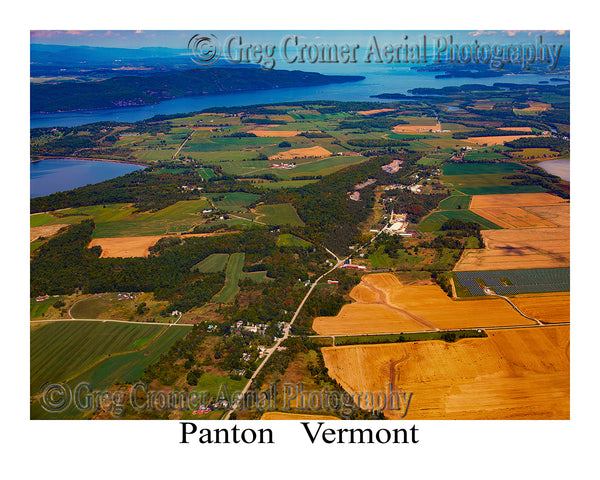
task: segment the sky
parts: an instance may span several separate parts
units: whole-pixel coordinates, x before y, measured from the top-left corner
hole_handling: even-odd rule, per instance
[[[474,40],[499,43],[514,42],[529,42],[541,33],[546,40],[568,44],[570,35],[569,31],[517,31],[513,30],[493,31],[446,31],[442,32],[420,31],[388,31],[370,30],[348,31],[338,30],[316,31],[291,30],[285,31],[266,30],[210,31],[158,30],[151,31],[135,30],[33,30],[29,32],[31,43],[80,46],[81,45],[103,47],[137,48],[146,47],[163,47],[185,49],[191,36],[198,33],[211,33],[223,40],[232,34],[242,34],[245,42],[269,42],[278,46],[284,37],[295,34],[307,42],[321,42],[364,43],[374,34],[383,41],[399,42],[405,33],[411,39],[426,34],[433,38],[439,35],[453,35],[462,41],[470,41]]]

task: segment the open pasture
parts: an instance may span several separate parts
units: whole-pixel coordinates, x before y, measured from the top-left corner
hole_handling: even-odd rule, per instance
[[[390,382],[393,389],[414,393],[405,419],[568,419],[570,415],[570,335],[568,326],[488,331],[488,337],[464,339],[452,344],[441,341],[410,342],[397,344],[327,347],[322,349],[325,362],[330,374],[347,392],[388,392]],[[402,412],[396,410],[385,410],[386,417],[399,420]]]
[[[225,211],[234,211],[245,210],[245,207],[259,199],[259,195],[243,192],[230,192],[226,193],[218,193],[206,194],[206,197],[210,199],[214,204],[218,208]]]
[[[304,226],[304,222],[300,218],[291,204],[278,204],[274,205],[261,205],[256,208],[255,212],[257,215],[256,220],[269,225],[281,225]]]
[[[223,271],[226,267],[229,256],[228,254],[212,254],[191,268],[192,271],[198,271],[202,273],[214,273]]]
[[[281,234],[278,238],[276,244],[279,247],[292,247],[309,248],[313,247],[313,244],[298,237],[291,234]]]

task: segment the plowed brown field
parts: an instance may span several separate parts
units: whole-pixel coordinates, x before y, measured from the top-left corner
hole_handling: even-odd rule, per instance
[[[324,359],[330,374],[350,393],[387,391],[391,382],[392,389],[414,393],[405,419],[568,419],[570,415],[569,351],[570,341],[569,327],[540,327],[488,332],[489,338],[465,339],[455,343],[434,341],[379,345],[365,345],[322,348]],[[386,410],[387,418],[400,418],[400,412]]]

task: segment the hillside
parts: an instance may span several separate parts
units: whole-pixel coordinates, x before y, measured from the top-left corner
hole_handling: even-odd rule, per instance
[[[323,75],[318,73],[297,71],[252,69],[246,68],[206,68],[174,73],[145,76],[133,76],[113,78],[97,82],[65,82],[54,84],[31,84],[31,113],[46,113],[62,111],[85,110],[154,104],[165,100],[183,97],[293,87],[323,85],[358,81],[365,78],[361,76],[345,76]]]

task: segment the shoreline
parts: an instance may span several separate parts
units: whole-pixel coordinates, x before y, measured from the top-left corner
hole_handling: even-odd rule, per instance
[[[149,164],[141,163],[138,161],[121,160],[85,157],[59,156],[42,156],[44,157],[34,159],[30,158],[30,163],[37,163],[44,160],[71,160],[90,161],[107,162],[129,164],[144,167],[152,166]]]

